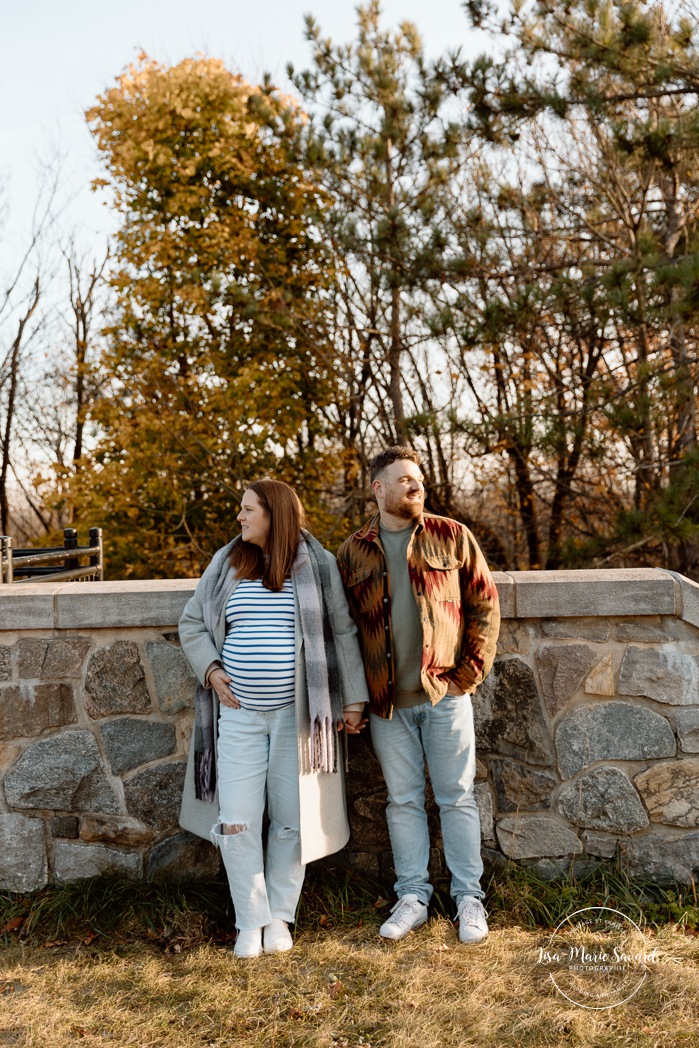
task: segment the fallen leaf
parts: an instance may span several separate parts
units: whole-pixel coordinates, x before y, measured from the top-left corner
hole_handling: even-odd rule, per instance
[[[21,917],[17,917],[6,923],[0,930],[0,934],[17,931],[21,928],[24,922],[25,918]]]

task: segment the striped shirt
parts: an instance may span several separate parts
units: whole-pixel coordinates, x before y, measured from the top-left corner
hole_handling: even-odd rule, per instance
[[[241,580],[228,602],[226,609],[226,636],[222,652],[222,660],[225,671],[231,676],[231,689],[243,708],[266,711],[289,707],[295,700],[295,621],[294,596],[291,580],[286,579],[282,591],[276,592],[266,589],[260,580]]]

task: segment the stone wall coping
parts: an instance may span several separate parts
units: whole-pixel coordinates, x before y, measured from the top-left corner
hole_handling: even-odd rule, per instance
[[[672,575],[679,590],[679,596],[681,612],[681,616],[683,620],[695,626],[699,626],[699,584],[675,572],[668,572]]]
[[[597,617],[630,617],[675,615],[699,627],[699,585],[674,572],[659,568],[639,569],[604,569],[544,571],[494,572],[504,619]],[[197,583],[196,579],[116,581],[112,582],[19,584],[0,586],[0,631],[153,627],[175,627],[183,609]]]
[[[155,627],[176,627],[184,606],[196,587],[197,579],[136,580],[80,583],[80,582],[27,584],[21,583],[0,586],[0,631],[13,630],[77,629]]]
[[[630,617],[658,615],[682,616],[682,588],[671,572],[660,568],[642,568],[638,569],[603,569],[507,572],[515,584],[515,618]]]

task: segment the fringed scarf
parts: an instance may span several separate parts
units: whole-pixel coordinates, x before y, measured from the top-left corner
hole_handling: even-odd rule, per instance
[[[331,579],[325,551],[319,542],[307,533],[303,533],[292,569],[292,579],[297,595],[303,639],[303,653],[306,675],[310,733],[309,744],[311,770],[333,772],[337,770],[337,721],[342,720],[344,703],[334,631]],[[214,702],[212,689],[198,683],[195,700],[195,721],[193,737],[196,798],[205,801],[214,801],[216,793]],[[211,572],[199,583],[203,586],[202,603],[204,625],[213,641],[216,627],[225,611],[225,603],[236,578],[229,559],[231,549],[238,538],[214,555]]]

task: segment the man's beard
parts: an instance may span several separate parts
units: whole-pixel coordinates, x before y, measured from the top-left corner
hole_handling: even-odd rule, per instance
[[[421,516],[423,511],[424,499],[423,495],[417,495],[413,498],[409,498],[405,496],[393,496],[387,494],[384,505],[384,511],[395,517],[409,521],[418,520]]]

